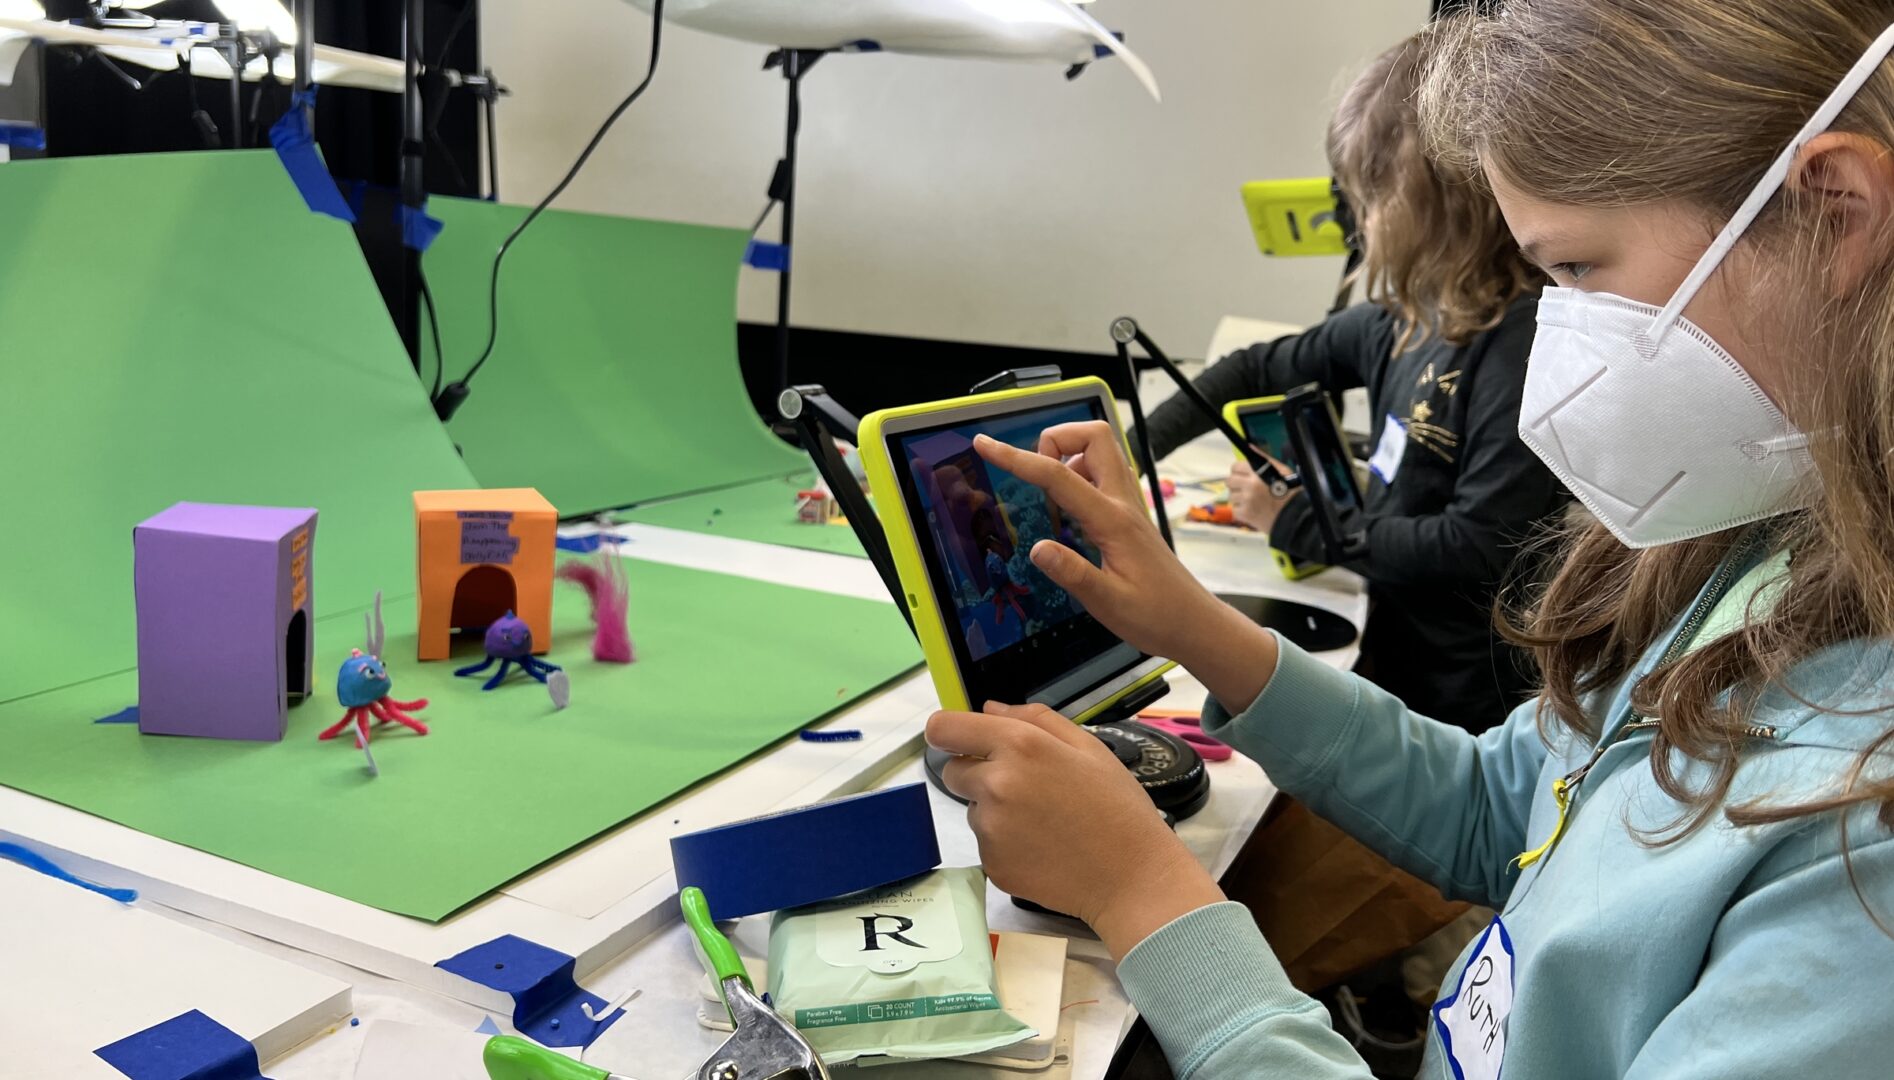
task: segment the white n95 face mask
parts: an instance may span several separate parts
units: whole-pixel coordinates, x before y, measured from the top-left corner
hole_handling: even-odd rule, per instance
[[[1894,49],[1894,27],[1890,27],[1869,49],[1773,164],[1664,309],[1608,294],[1549,287],[1542,298],[1521,408],[1520,437],[1627,547],[1644,548],[1700,537],[1804,506],[1812,470],[1807,441],[1726,350],[1681,315],[1782,185],[1802,148],[1833,123]]]
[[[1701,536],[1796,508],[1798,489],[1810,467],[1805,440],[1728,353],[1694,325],[1680,319],[1649,355],[1639,347],[1663,313],[1657,308],[1607,294],[1552,288],[1542,296],[1522,404],[1520,437],[1619,540],[1637,549]]]

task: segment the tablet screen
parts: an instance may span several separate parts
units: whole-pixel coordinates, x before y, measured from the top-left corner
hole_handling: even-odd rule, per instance
[[[1305,483],[1319,483],[1329,502],[1338,509],[1361,509],[1362,498],[1356,482],[1350,457],[1335,424],[1333,412],[1328,403],[1319,393],[1298,394],[1289,400],[1284,408],[1297,410],[1297,419],[1307,433],[1313,455],[1317,460],[1316,475],[1305,477]]]
[[[1280,408],[1257,408],[1241,415],[1243,435],[1250,443],[1272,457],[1288,466],[1292,472],[1298,469],[1293,447],[1289,437],[1285,418]]]
[[[1016,413],[889,434],[889,449],[970,698],[976,709],[983,701],[1065,703],[1140,661],[1143,655],[1111,634],[1029,560],[1029,551],[1040,540],[1055,539],[1097,563],[1099,556],[1075,521],[1063,515],[1039,488],[985,462],[973,449],[972,440],[979,433],[1036,453],[1041,432],[1058,424],[1105,419],[1098,398],[1026,407]]]

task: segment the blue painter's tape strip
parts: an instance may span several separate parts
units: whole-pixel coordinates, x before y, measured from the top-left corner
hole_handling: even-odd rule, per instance
[[[782,244],[752,239],[746,248],[743,259],[745,264],[757,269],[772,272],[786,272],[790,266],[790,247]]]
[[[139,705],[131,705],[115,713],[94,720],[94,724],[137,724],[140,719]]]
[[[573,977],[575,957],[512,935],[504,935],[437,963],[435,967],[508,995],[514,1000],[513,1026],[519,1033],[550,1047],[584,1047],[590,1045],[625,1012],[619,1009],[598,1022],[584,1015],[587,1004],[595,1014],[604,1012],[605,1000],[578,987]]]
[[[38,126],[30,123],[0,121],[0,144],[15,148],[38,150],[44,150],[47,144],[44,130]]]
[[[309,111],[314,108],[317,88],[312,84],[307,90],[292,95],[290,107],[270,128],[270,139],[286,171],[312,211],[352,223],[357,219],[355,213],[341,193],[316,147],[314,136],[309,124]]]
[[[704,892],[714,918],[722,920],[800,906],[905,879],[934,869],[942,861],[925,784],[915,783],[675,837],[670,841],[678,887],[696,886]]]
[[[419,252],[426,252],[444,227],[443,222],[428,215],[424,208],[411,207],[404,204],[397,208],[404,246]]]
[[[201,1012],[193,1010],[96,1050],[94,1054],[132,1080],[260,1080],[261,1073],[255,1049],[250,1042]]]
[[[344,193],[351,211],[358,218],[362,215],[369,186],[364,180],[350,180],[346,185]]]
[[[834,743],[862,741],[865,733],[856,729],[824,730],[818,731],[805,729],[798,733],[802,741],[818,743]]]
[[[626,542],[624,538],[613,535],[600,533],[586,536],[566,537],[556,537],[556,546],[557,550],[573,553],[588,554],[596,552],[607,543],[617,546]]]
[[[107,887],[77,877],[43,856],[25,847],[10,843],[0,843],[0,859],[11,861],[47,876],[127,904],[134,902],[138,899],[137,890]]]

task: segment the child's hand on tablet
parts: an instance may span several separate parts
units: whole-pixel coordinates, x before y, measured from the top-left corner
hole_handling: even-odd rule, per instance
[[[1187,621],[1175,615],[1195,605],[1216,604],[1214,600],[1169,551],[1149,517],[1136,480],[1125,461],[1113,428],[1100,421],[1048,427],[1036,454],[981,435],[974,440],[975,449],[985,460],[1044,490],[1065,514],[1079,523],[1085,540],[1099,551],[1102,565],[1096,566],[1077,550],[1053,540],[1042,540],[1029,551],[1033,564],[1056,584],[1068,591],[1112,632],[1148,654],[1176,658]]]
[[[1096,566],[1078,551],[1052,540],[1040,540],[1029,553],[1034,566],[1071,594],[1112,633],[1143,652],[1184,663],[1229,709],[1240,711],[1257,697],[1275,667],[1276,639],[1209,593],[1166,547],[1127,462],[1115,429],[1101,421],[1048,427],[1035,454],[980,435],[973,445],[985,461],[1043,489],[1065,514],[1079,522],[1085,539],[1102,557]]]
[[[1099,739],[1045,706],[1007,706],[989,703],[984,714],[939,712],[929,719],[928,743],[957,757],[946,765],[942,778],[948,789],[970,801],[968,820],[977,836],[986,873],[1004,891],[1085,920],[1119,959],[1146,936],[1183,914],[1224,899],[1217,885],[1166,825],[1134,777]]]

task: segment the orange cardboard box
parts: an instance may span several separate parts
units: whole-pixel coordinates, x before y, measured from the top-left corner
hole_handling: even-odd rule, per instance
[[[418,660],[448,660],[455,630],[481,630],[511,610],[530,627],[536,655],[551,649],[551,622],[557,512],[535,488],[414,492],[417,538]]]

